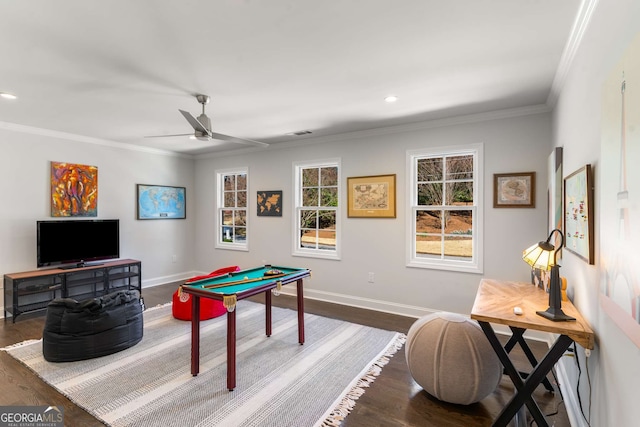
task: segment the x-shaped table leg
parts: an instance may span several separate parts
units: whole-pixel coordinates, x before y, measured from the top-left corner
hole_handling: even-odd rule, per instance
[[[478,321],[481,327],[502,364],[506,373],[511,379],[516,389],[516,393],[503,409],[497,419],[494,421],[493,426],[506,426],[516,414],[523,404],[527,406],[538,427],[548,427],[546,420],[538,405],[533,398],[532,394],[535,389],[546,377],[546,376],[573,341],[570,337],[563,335],[560,336],[544,357],[527,377],[524,383],[520,374],[511,361],[507,352],[500,342],[491,326],[488,322]]]
[[[519,344],[522,350],[529,361],[532,367],[535,367],[538,363],[537,359],[524,339],[523,335],[526,329],[509,326],[512,332],[512,335],[504,347],[506,352],[509,354],[516,344]],[[546,376],[542,383],[549,392],[554,393],[554,389]],[[519,372],[524,379],[530,374],[523,372]]]

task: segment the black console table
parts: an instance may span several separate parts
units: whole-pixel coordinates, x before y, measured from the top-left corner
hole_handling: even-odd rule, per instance
[[[14,323],[20,314],[46,309],[50,301],[58,297],[70,298],[81,300],[103,295],[120,290],[137,290],[141,293],[141,261],[129,259],[123,259],[69,269],[55,268],[8,274],[4,274],[4,313],[5,321],[10,314]]]

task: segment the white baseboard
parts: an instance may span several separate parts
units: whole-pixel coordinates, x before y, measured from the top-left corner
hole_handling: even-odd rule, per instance
[[[394,303],[366,298],[309,289],[305,289],[304,294],[305,298],[332,303],[367,309],[382,312],[410,317],[420,318],[425,315],[441,311],[439,310]],[[285,295],[296,296],[296,292],[295,288],[289,287],[283,287],[281,293]]]
[[[152,279],[142,280],[142,289],[157,286],[179,281],[183,281],[189,278],[207,273],[197,272],[192,271],[190,272],[185,272],[172,275],[157,277]]]
[[[588,426],[581,413],[579,404],[577,400],[575,390],[569,388],[568,386],[569,382],[567,372],[564,364],[561,359],[555,366],[555,369],[559,384],[565,404],[565,406],[571,427],[588,427]]]

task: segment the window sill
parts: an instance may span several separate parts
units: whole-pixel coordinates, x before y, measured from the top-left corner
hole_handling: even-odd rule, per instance
[[[464,264],[457,262],[432,262],[434,261],[427,262],[423,261],[411,260],[406,265],[407,267],[416,268],[429,269],[449,271],[469,273],[476,274],[482,274],[484,270],[480,266],[473,264]]]
[[[335,253],[325,253],[313,251],[296,251],[292,253],[292,256],[300,257],[313,258],[325,259],[330,260],[334,260],[338,261],[341,260],[339,254]]]
[[[215,249],[229,250],[242,251],[248,252],[249,250],[248,246],[246,245],[221,244],[219,243],[215,245]]]

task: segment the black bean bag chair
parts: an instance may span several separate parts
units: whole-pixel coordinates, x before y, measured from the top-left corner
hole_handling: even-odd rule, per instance
[[[108,355],[128,348],[138,343],[143,338],[143,325],[142,306],[139,292],[134,290],[116,292],[103,296],[83,301],[79,301],[69,298],[56,298],[47,305],[47,312],[43,335],[43,355],[46,360],[52,362],[62,362],[83,360]]]

